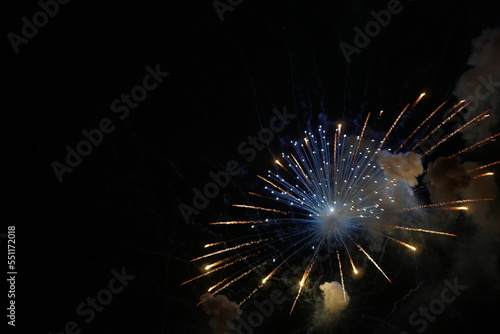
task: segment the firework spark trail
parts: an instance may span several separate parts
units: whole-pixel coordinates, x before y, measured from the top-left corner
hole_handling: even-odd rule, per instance
[[[249,205],[233,204],[232,206],[241,208],[245,208],[259,210],[274,212],[278,213],[287,214],[289,213],[287,212],[275,209],[270,208],[260,207]]]
[[[483,169],[487,168],[500,163],[500,161],[497,161],[481,166],[471,169],[470,169],[465,172],[469,173],[477,171]]]
[[[391,133],[396,125],[399,121],[403,114],[405,113],[409,106],[409,104],[407,104],[391,126],[382,140],[378,148],[380,150]]]
[[[363,127],[359,136],[357,139],[356,147],[355,151],[353,155],[353,160],[352,164],[354,164],[354,162],[358,154],[361,143],[363,139],[366,128],[370,117],[370,113],[368,113],[364,123]]]
[[[481,199],[468,199],[446,202],[431,204],[424,205],[406,208],[405,208],[400,211],[408,211],[421,209],[430,208],[435,208],[444,207],[444,206],[457,204],[470,203],[483,201],[487,201],[494,200],[491,198],[485,198]],[[462,207],[457,207],[460,208],[464,208]],[[456,209],[459,210],[461,209]]]
[[[339,271],[340,275],[342,288],[344,300],[344,303],[348,302],[347,301],[346,292],[345,288],[344,279],[341,262],[340,257],[340,255],[338,249],[336,251],[337,259],[339,267]]]
[[[474,176],[473,179],[475,179],[487,176],[492,176],[495,174],[491,172],[486,172],[488,173],[484,173],[479,175]]]
[[[290,315],[291,315],[295,307],[297,301],[301,293],[301,292],[306,280],[310,273],[315,263],[316,259],[316,253],[315,255],[311,261],[310,262],[301,279],[299,283],[299,289],[297,293],[290,311]],[[315,251],[317,252],[319,249]]]
[[[457,235],[449,233],[439,231],[423,229],[419,228],[415,228],[400,226],[386,226],[389,228],[405,230],[417,232],[422,232],[426,233],[443,235],[455,237],[457,237]]]
[[[447,102],[448,101],[445,101],[440,105],[431,113],[417,126],[414,130],[403,142],[396,150],[395,153],[398,153],[411,138],[429,121],[432,116],[442,108]]]
[[[414,102],[410,108],[410,104],[407,104],[398,116],[392,125],[389,129],[384,137],[380,143],[379,148],[378,146],[379,151],[383,146],[385,142],[403,115],[407,110],[412,111],[425,95],[425,93],[421,93],[420,95]]]
[[[347,254],[351,265],[353,270],[354,275],[355,274],[358,274],[358,271],[356,267],[349,251],[347,246],[344,241],[344,240],[341,239],[341,243],[342,243]]]
[[[433,134],[449,121],[467,106],[472,102],[470,101],[464,104],[464,99],[451,108],[451,114],[446,118],[425,136],[416,144],[409,151],[413,151],[423,143]]]
[[[240,244],[236,246],[227,248],[204,255],[190,260],[190,262],[196,261],[200,259],[206,258],[211,256],[226,252],[241,248],[246,246],[253,245],[267,241],[268,239],[262,239],[260,240],[252,241]]]
[[[355,242],[351,239],[353,242],[358,248],[374,265],[391,284],[392,282],[389,278],[385,273],[375,261],[359,244]]]
[[[489,115],[488,113],[492,110],[490,109],[485,111],[479,115],[475,117],[449,134],[446,136],[423,153],[423,156],[425,156],[436,148],[440,145],[445,142],[468,126],[472,124],[474,124],[483,120],[490,116]]]
[[[448,157],[451,158],[452,158],[458,155],[460,155],[471,151],[475,149],[479,148],[483,146],[489,142],[494,140],[496,137],[500,136],[500,133],[497,133],[485,139],[457,152],[450,156]]]
[[[228,267],[238,262],[243,261],[251,257],[259,255],[257,252],[256,253],[250,254],[246,256],[242,257],[239,258],[226,264],[216,268],[208,271],[202,274],[188,280],[180,284],[181,286],[191,282],[200,278],[204,277],[213,273],[221,269],[227,268]],[[206,271],[207,270],[211,268],[211,266],[217,265],[217,263],[221,263],[229,261],[231,261],[229,260],[238,256],[234,256],[232,257],[223,259],[205,267]]]

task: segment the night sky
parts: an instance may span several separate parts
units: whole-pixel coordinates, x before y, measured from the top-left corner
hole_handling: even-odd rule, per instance
[[[4,41],[7,57],[9,97],[16,99],[7,112],[17,119],[4,124],[17,151],[28,162],[17,164],[11,154],[4,156],[16,171],[4,176],[16,189],[7,194],[18,205],[6,207],[16,213],[4,224],[16,226],[17,271],[15,332],[61,333],[211,333],[208,316],[195,304],[210,285],[225,276],[203,278],[180,287],[181,283],[201,273],[199,264],[188,261],[205,253],[204,244],[238,237],[245,230],[208,226],[210,222],[225,219],[251,219],[252,212],[230,207],[235,203],[249,203],[248,191],[261,191],[264,185],[255,175],[266,173],[276,158],[289,149],[289,141],[302,138],[304,130],[333,127],[341,121],[347,132],[358,133],[368,112],[375,114],[384,109],[383,117],[373,123],[373,131],[386,131],[405,105],[426,93],[418,108],[400,122],[389,142],[396,145],[442,101],[456,102],[455,89],[462,75],[472,67],[467,63],[473,51],[473,41],[487,29],[500,28],[500,3],[496,1],[401,0],[396,14],[347,60],[340,46],[342,41],[355,47],[356,27],[363,31],[375,12],[386,10],[392,1],[249,1],[203,1],[122,1],[114,5],[73,1],[63,4],[34,31],[24,27],[42,7],[34,0],[9,9]],[[463,213],[439,226],[460,237],[420,236],[421,252],[411,254],[392,244],[374,255],[394,281],[390,285],[369,262],[360,261],[365,272],[360,279],[345,278],[351,303],[331,326],[312,330],[316,333],[414,333],[488,332],[498,331],[500,288],[500,225],[477,224]],[[306,333],[311,330],[314,299],[309,291],[290,317],[289,312],[296,287],[278,279],[273,286],[287,292],[287,299],[251,331],[239,329],[239,333]],[[193,206],[194,189],[203,189],[213,174],[226,169],[229,162],[237,162],[235,174],[207,205],[185,220],[178,207],[182,204]],[[456,280],[467,288],[424,328],[409,322],[411,314],[441,298],[446,283]],[[268,144],[243,154],[240,149],[270,123],[278,110],[282,115],[284,107],[291,116]],[[461,158],[483,164],[500,160],[498,141]],[[256,275],[221,292],[231,300],[240,301],[260,278]],[[468,146],[459,135],[430,157],[430,161]],[[482,217],[494,222],[500,203],[496,197]],[[242,320],[257,309],[251,300],[242,305]],[[108,303],[93,311],[88,302],[98,295]],[[253,295],[253,300],[268,300],[272,287]],[[322,268],[314,273],[317,285],[331,270]],[[6,227],[2,229],[2,248],[6,251]],[[498,133],[500,125],[494,122],[488,131]],[[498,176],[492,176],[494,188],[500,187]],[[490,94],[500,95],[498,84]],[[75,157],[79,148],[86,156]],[[289,263],[297,267],[301,261]]]

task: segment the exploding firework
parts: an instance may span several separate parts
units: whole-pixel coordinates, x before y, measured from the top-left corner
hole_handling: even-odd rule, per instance
[[[190,260],[214,259],[212,263],[206,265],[204,273],[183,283],[187,283],[225,269],[235,268],[234,272],[224,277],[208,289],[209,297],[217,294],[244,277],[253,273],[261,276],[253,291],[241,301],[240,306],[275,276],[279,276],[286,264],[298,256],[307,257],[290,310],[291,314],[317,261],[319,250],[327,248],[338,267],[340,280],[345,300],[346,296],[342,263],[349,263],[354,276],[359,273],[353,251],[358,251],[391,283],[389,276],[370,254],[369,239],[382,237],[413,251],[417,248],[406,240],[400,240],[394,232],[403,231],[453,237],[457,235],[445,231],[415,227],[409,218],[412,213],[427,210],[468,210],[467,203],[491,200],[487,198],[465,199],[429,204],[420,203],[414,193],[427,189],[429,184],[418,184],[425,173],[423,159],[462,130],[488,117],[488,111],[483,112],[433,144],[419,154],[414,152],[431,136],[465,108],[468,104],[462,101],[451,107],[442,121],[432,128],[428,122],[444,107],[444,103],[430,113],[396,149],[387,147],[388,139],[404,114],[412,111],[422,98],[423,94],[404,108],[386,132],[377,139],[366,136],[371,114],[367,115],[359,134],[344,134],[340,123],[330,135],[321,125],[316,132],[306,132],[303,141],[292,142],[293,153],[283,154],[276,162],[276,172],[269,171],[267,176],[257,176],[265,185],[263,193],[248,193],[271,204],[262,206],[238,204],[232,206],[256,211],[259,218],[250,220],[231,220],[214,222],[210,225],[229,226],[247,226],[251,229],[265,226],[266,230],[253,235],[254,239],[239,239],[208,244],[204,247],[219,249]],[[500,162],[494,162],[487,165],[465,171],[474,178],[485,177],[493,174],[483,170]],[[482,146],[496,138],[497,134],[448,156],[451,158]]]

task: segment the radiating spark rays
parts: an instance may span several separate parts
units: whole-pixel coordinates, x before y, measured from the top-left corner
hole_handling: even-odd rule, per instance
[[[372,263],[382,274],[391,284],[392,282],[389,278],[385,273],[370,255],[357,243],[353,241],[353,242],[358,248]]]
[[[470,125],[481,121],[489,117],[489,113],[492,109],[488,110],[475,117],[446,136],[437,143],[432,146],[426,151],[421,155],[425,156],[431,152],[440,145],[445,142],[458,133]]]
[[[425,136],[416,144],[410,149],[410,152],[414,150],[427,140],[430,136],[438,130],[445,124],[449,121],[462,110],[472,102],[470,101],[464,104],[464,100],[458,102],[455,106],[453,106],[451,110],[451,114],[446,118]]]
[[[285,214],[289,214],[289,212],[287,212],[280,210],[270,208],[260,207],[249,205],[233,204],[232,206],[241,208],[245,208],[259,210],[272,212]]]
[[[408,211],[422,209],[431,208],[435,208],[444,207],[450,205],[468,203],[469,203],[494,200],[491,198],[484,198],[482,199],[468,199],[446,202],[431,204],[424,205],[407,208],[402,209],[402,211]],[[457,210],[462,210],[460,209],[454,209]]]
[[[387,132],[382,140],[379,145],[378,149],[380,150],[383,146],[385,142],[402,116],[406,111],[409,107],[409,104],[407,104],[398,116]]]
[[[485,145],[491,141],[495,140],[496,137],[500,136],[500,133],[497,133],[485,139],[459,151],[448,157],[450,158],[455,157],[455,156],[470,152],[471,151],[479,148]]]
[[[227,248],[217,251],[198,257],[191,260],[189,261],[192,262],[197,261],[197,260],[209,257],[226,252],[238,249],[243,247],[262,243],[263,242],[270,240],[271,239],[259,239],[261,240],[257,240],[244,243],[231,247]]]
[[[440,110],[447,102],[448,101],[445,101],[435,109],[434,110],[434,111],[427,116],[414,130],[403,142],[396,150],[395,153],[398,153],[411,138],[428,122],[436,112]]]
[[[450,233],[440,231],[430,230],[425,229],[408,227],[400,226],[386,226],[389,228],[404,230],[412,231],[416,232],[420,232],[432,234],[446,235],[447,236],[457,237],[457,235]]]

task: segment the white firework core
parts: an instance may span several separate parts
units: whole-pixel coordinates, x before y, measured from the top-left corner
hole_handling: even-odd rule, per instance
[[[296,176],[295,183],[291,183],[279,174],[269,172],[268,179],[274,187],[269,190],[275,200],[296,207],[298,212],[295,221],[305,223],[306,229],[314,233],[318,241],[327,239],[331,241],[341,239],[353,230],[358,230],[371,222],[379,220],[382,213],[394,206],[393,189],[397,182],[385,176],[384,171],[377,161],[377,154],[381,150],[376,148],[373,141],[366,141],[359,137],[354,137],[341,134],[340,127],[332,137],[333,144],[328,140],[326,132],[320,126],[317,137],[312,133],[307,133],[303,145],[293,141],[294,155],[281,155],[286,164],[279,163],[286,172]]]

